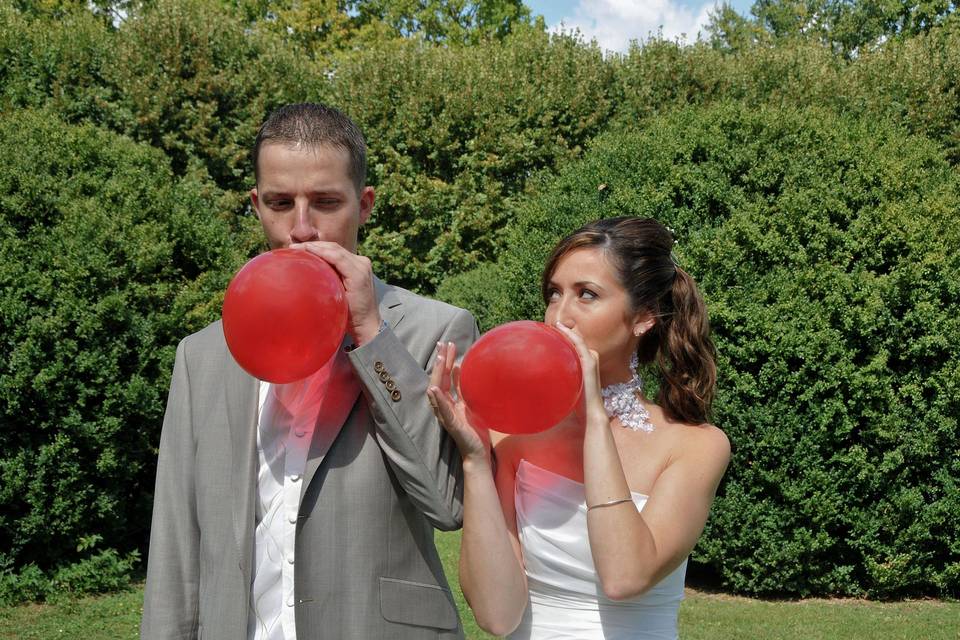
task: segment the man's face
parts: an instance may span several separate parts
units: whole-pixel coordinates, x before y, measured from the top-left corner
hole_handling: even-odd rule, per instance
[[[371,187],[364,187],[359,194],[349,175],[349,153],[343,149],[329,146],[310,147],[294,146],[284,143],[267,143],[261,147],[258,162],[259,175],[257,185],[250,192],[252,203],[262,225],[271,249],[286,247],[292,244],[318,240],[334,242],[355,254],[359,227],[366,222],[373,208],[374,192]]]

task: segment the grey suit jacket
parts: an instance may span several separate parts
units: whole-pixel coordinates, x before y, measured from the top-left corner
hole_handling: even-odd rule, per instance
[[[478,334],[475,322],[469,312],[375,281],[381,315],[388,325],[374,340],[354,350],[342,349],[337,355],[312,442],[302,486],[295,546],[296,625],[299,638],[414,639],[463,637],[458,617],[433,541],[434,528],[451,530],[462,522],[462,471],[456,446],[437,423],[424,394],[437,341],[454,341],[462,355]],[[160,444],[141,638],[246,639],[255,528],[257,381],[239,368],[227,350],[219,321],[182,341],[178,347]]]

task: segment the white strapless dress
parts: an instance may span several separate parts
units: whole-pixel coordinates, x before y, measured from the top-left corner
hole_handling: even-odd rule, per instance
[[[583,484],[521,460],[517,471],[515,495],[516,517],[529,588],[529,600],[520,626],[508,637],[514,640],[604,639],[677,640],[677,610],[683,598],[686,561],[648,592],[632,600],[614,601],[603,595],[596,573],[588,541],[586,504]],[[632,497],[639,511],[646,504],[647,496],[634,492]]]

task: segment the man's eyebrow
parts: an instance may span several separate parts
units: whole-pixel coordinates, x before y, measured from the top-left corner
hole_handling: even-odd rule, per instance
[[[319,189],[311,191],[306,194],[311,197],[328,195],[329,196],[341,196],[344,192],[338,189],[331,188],[329,189]],[[279,190],[263,190],[259,193],[261,198],[272,197],[292,197],[291,191]]]

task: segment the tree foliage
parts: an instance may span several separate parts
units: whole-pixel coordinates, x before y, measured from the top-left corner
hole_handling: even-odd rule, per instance
[[[490,39],[501,39],[511,33],[518,25],[530,23],[530,11],[521,0],[351,0],[347,5],[347,12],[356,14],[358,23],[363,24],[380,21],[390,26],[399,36],[419,36],[430,42],[440,42],[452,44],[475,44]]]
[[[740,50],[746,46],[786,39],[806,39],[816,41],[848,56],[855,56],[878,47],[892,38],[905,39],[928,32],[935,27],[950,21],[957,5],[949,0],[923,0],[919,2],[911,0],[756,0],[752,6],[749,19],[739,15],[726,3],[712,14],[707,30],[714,45]]]
[[[308,2],[301,0],[241,0],[235,7],[233,2],[227,4],[246,20],[259,28],[272,31],[295,43],[315,57],[323,57],[348,49],[365,48],[387,39],[408,38],[447,46],[470,45],[493,39],[502,39],[515,30],[531,24],[529,9],[519,0],[316,0]]]

